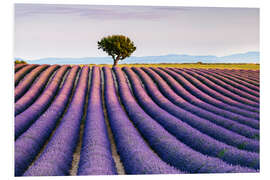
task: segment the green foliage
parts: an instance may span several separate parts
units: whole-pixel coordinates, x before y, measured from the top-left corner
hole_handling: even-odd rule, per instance
[[[130,56],[136,49],[133,42],[127,37],[122,35],[114,35],[110,36],[104,37],[99,41],[98,42],[98,49],[102,49],[104,51],[113,58],[114,62],[114,67],[120,59],[121,60],[122,60]]]
[[[15,64],[26,64],[28,63],[22,60],[15,60]]]
[[[225,154],[225,153],[227,150],[228,149],[224,149],[222,150],[218,153],[218,157],[222,158]]]

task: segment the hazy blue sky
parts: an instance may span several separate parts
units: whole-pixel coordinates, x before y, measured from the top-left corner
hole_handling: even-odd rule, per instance
[[[47,57],[91,57],[106,56],[106,54],[97,48],[97,41],[104,36],[115,34],[121,34],[129,36],[134,42],[138,49],[132,54],[135,56],[144,56],[174,54],[205,55],[215,55],[220,56],[251,51],[259,51],[259,8],[220,8],[190,7],[134,6],[104,6],[82,5],[64,5],[32,4],[15,4],[15,47],[14,56],[32,60]]]

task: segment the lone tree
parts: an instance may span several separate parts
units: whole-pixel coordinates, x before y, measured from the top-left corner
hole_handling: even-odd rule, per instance
[[[27,64],[27,62],[23,60],[19,60],[17,59],[13,62],[16,64]]]
[[[113,66],[116,66],[119,60],[122,60],[131,55],[136,49],[133,42],[127,37],[122,35],[111,35],[113,36],[108,36],[103,38],[99,41],[98,42],[98,49],[102,49],[104,51],[113,58],[114,62]]]

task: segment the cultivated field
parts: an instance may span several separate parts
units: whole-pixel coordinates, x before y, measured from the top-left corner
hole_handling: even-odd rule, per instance
[[[115,67],[52,65],[16,65],[14,78],[15,90],[15,176],[85,175],[138,174],[166,174],[199,173],[259,172],[259,65],[250,66],[239,70],[240,65],[235,65],[236,68],[220,67],[214,67],[203,65],[197,66],[168,66],[164,65],[139,67]]]
[[[120,64],[117,66],[122,67],[161,67],[168,68],[166,67],[177,68],[190,68],[211,69],[228,69],[251,70],[259,70],[260,68],[260,64],[242,63],[163,63],[159,64]],[[101,67],[105,66],[112,67],[111,65],[107,65],[103,64],[99,65],[90,64],[89,66],[97,66]]]

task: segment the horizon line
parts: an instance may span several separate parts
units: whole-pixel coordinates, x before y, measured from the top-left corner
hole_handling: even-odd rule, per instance
[[[163,56],[178,55],[195,56],[213,56],[218,58],[223,57],[239,54],[255,53],[260,53],[260,51],[248,51],[244,52],[234,53],[222,56],[212,55],[211,54],[205,55],[195,55],[183,53],[182,55],[182,53],[178,54],[172,53],[174,54],[170,54],[154,55],[138,56],[131,56],[127,58],[134,57],[140,58],[143,57],[154,57]],[[52,57],[54,56],[43,57],[35,59],[31,59],[19,57],[15,57],[14,55],[14,59],[20,59],[30,61],[35,61],[48,58],[63,59],[67,58],[71,59],[75,59],[92,58],[107,58],[112,56],[107,55],[109,56],[93,56],[77,57]]]

